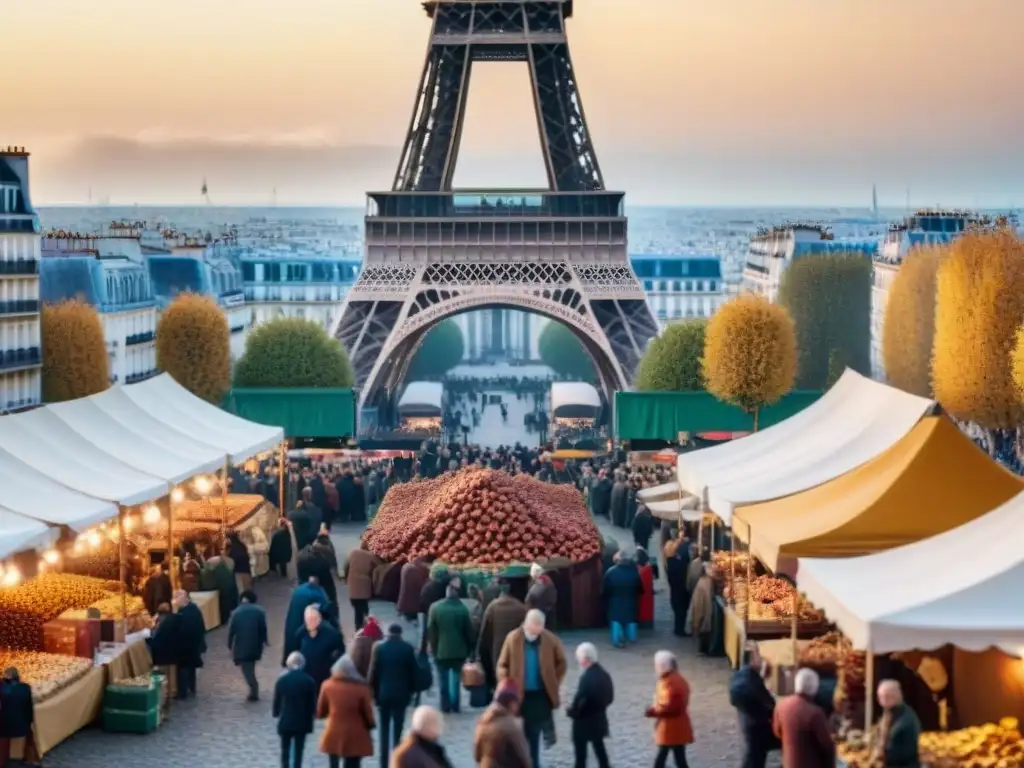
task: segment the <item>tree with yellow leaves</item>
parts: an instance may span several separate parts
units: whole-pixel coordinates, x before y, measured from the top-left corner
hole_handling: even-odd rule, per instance
[[[910,393],[924,397],[932,397],[932,361],[935,326],[937,271],[948,249],[941,246],[928,246],[911,250],[897,272],[889,289],[882,332],[882,356],[887,378],[892,385]]]
[[[794,323],[786,309],[754,294],[742,294],[722,305],[708,322],[702,365],[707,390],[721,400],[737,405],[753,415],[755,432],[760,409],[779,401],[793,386],[797,367],[797,343]]]
[[[180,384],[194,394],[218,406],[230,387],[231,379],[230,332],[225,315],[213,299],[194,293],[181,293],[161,313],[156,332],[156,355],[158,368],[169,374]]]
[[[1014,344],[1010,360],[1012,377],[1020,400],[1024,401],[1024,324],[1016,332]]]
[[[955,417],[991,431],[1015,429],[1024,421],[1024,407],[1014,384],[1011,356],[1024,313],[1024,241],[1008,227],[990,230],[969,232],[951,244],[947,255],[938,268],[936,319],[932,373],[935,396],[945,409]]]
[[[89,396],[105,390],[109,387],[109,362],[103,326],[96,309],[78,298],[43,306],[41,314],[42,357],[42,390],[44,403],[55,403]]]

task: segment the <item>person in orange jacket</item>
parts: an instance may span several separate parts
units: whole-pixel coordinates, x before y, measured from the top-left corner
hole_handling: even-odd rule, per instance
[[[677,768],[688,768],[686,746],[693,743],[694,739],[691,721],[688,712],[690,693],[689,685],[679,671],[676,658],[670,651],[662,650],[655,653],[654,664],[658,677],[654,704],[646,710],[645,716],[655,720],[655,742],[658,748],[653,768],[665,768],[669,754],[673,755]]]

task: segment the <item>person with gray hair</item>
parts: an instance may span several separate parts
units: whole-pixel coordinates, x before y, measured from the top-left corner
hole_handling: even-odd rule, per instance
[[[555,631],[557,600],[557,590],[551,578],[545,571],[544,567],[538,563],[534,563],[531,567],[530,573],[533,583],[525,598],[525,604],[528,609],[537,609],[543,612],[545,617],[545,625],[550,631]]]
[[[794,681],[795,694],[781,699],[776,706],[773,717],[773,731],[781,743],[783,768],[833,768],[836,763],[835,745],[831,735],[826,713],[815,701],[820,682],[817,673],[810,669],[802,668],[797,671]]]
[[[317,700],[317,685],[304,670],[305,660],[301,653],[296,651],[289,654],[286,661],[287,671],[280,676],[275,684],[272,708],[272,716],[278,720],[277,728],[281,745],[281,768],[294,768],[301,768],[306,739],[313,730]]]
[[[586,768],[588,746],[592,745],[600,768],[606,768],[610,765],[604,741],[609,735],[607,709],[614,701],[614,688],[612,678],[599,663],[597,648],[587,641],[576,648],[576,659],[582,671],[575,696],[566,711],[572,722],[572,735],[576,768]]]
[[[320,687],[330,675],[332,664],[345,653],[345,646],[342,634],[328,622],[323,621],[320,609],[314,605],[306,607],[303,615],[304,625],[298,630],[296,646],[305,659],[305,670]]]
[[[424,705],[416,708],[412,715],[411,731],[394,752],[389,768],[453,768],[444,748],[439,742],[445,728],[441,713],[432,707]]]
[[[655,703],[646,709],[645,716],[655,720],[655,743],[658,749],[654,764],[655,768],[664,768],[671,753],[677,768],[687,768],[686,747],[694,742],[692,725],[688,711],[690,696],[690,685],[680,673],[675,655],[667,650],[660,650],[654,656],[654,666],[658,679],[655,695]]]
[[[918,744],[921,731],[921,723],[915,712],[904,701],[900,684],[897,680],[887,679],[881,681],[877,690],[877,697],[883,711],[880,727],[881,740],[883,747],[886,766],[904,767],[908,768],[920,765],[919,749]]]
[[[373,756],[373,744],[370,732],[376,725],[371,688],[360,674],[352,659],[345,654],[331,668],[331,677],[321,687],[316,712],[318,718],[327,720],[320,742],[320,751],[328,755],[330,768],[340,768],[343,761],[346,768],[358,768],[362,758]]]
[[[523,694],[520,712],[523,722],[523,727],[529,746],[533,768],[540,768],[540,745],[542,733],[554,730],[553,711],[560,706],[559,690],[567,669],[565,654],[560,639],[545,628],[544,614],[539,610],[533,609],[528,611],[521,627],[509,633],[504,642],[497,666],[498,681],[512,681]]]

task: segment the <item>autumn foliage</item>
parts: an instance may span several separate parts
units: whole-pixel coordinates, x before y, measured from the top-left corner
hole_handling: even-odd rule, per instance
[[[708,323],[703,358],[703,372],[707,390],[721,400],[737,405],[756,417],[761,407],[775,403],[792,388],[797,369],[797,348],[794,324],[786,309],[754,294],[742,294],[722,305]]]
[[[944,247],[930,246],[912,249],[899,268],[889,289],[882,334],[882,356],[887,378],[891,384],[907,392],[924,397],[932,397],[931,373],[935,325],[937,271],[946,252]]]
[[[636,377],[636,388],[642,391],[695,391],[704,389],[702,366],[707,321],[701,317],[671,324],[658,336],[651,340],[638,366]]]
[[[189,391],[209,402],[219,405],[231,385],[230,331],[226,317],[214,300],[201,294],[183,293],[175,298],[162,313],[157,326],[156,343],[157,366]]]
[[[1024,407],[1015,386],[1012,365],[1018,330],[1024,317],[1024,241],[1009,228],[968,233],[950,245],[937,273],[937,299],[932,376],[935,395],[945,409],[957,418],[973,422],[986,429],[1014,429],[1024,420]]]
[[[105,390],[109,387],[109,362],[102,322],[95,308],[78,298],[44,306],[41,313],[42,357],[42,386],[44,402],[53,403],[89,396]]]

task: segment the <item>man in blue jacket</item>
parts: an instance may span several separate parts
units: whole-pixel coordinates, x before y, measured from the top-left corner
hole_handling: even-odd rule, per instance
[[[637,639],[639,599],[643,591],[643,584],[635,560],[620,553],[616,554],[615,565],[603,576],[602,595],[610,627],[612,644],[618,648],[623,648],[627,641],[633,644]]]
[[[291,652],[298,650],[298,633],[303,624],[304,616],[306,608],[311,605],[318,605],[323,609],[327,607],[328,603],[327,595],[319,585],[316,577],[309,577],[308,581],[300,585],[293,590],[286,616],[284,631],[282,665],[284,666],[288,657]]]
[[[379,713],[379,721],[380,765],[388,765],[389,752],[401,742],[405,713],[417,691],[418,665],[415,650],[412,645],[403,639],[401,624],[392,624],[389,628],[387,638],[375,644],[372,650],[368,679]]]

